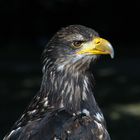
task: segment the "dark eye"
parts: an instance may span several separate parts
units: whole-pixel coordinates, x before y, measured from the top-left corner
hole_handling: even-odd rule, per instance
[[[83,41],[74,41],[73,44],[74,47],[77,48],[81,47],[81,43],[82,45]]]

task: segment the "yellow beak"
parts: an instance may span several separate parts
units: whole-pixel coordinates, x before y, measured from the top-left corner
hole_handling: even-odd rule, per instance
[[[78,54],[97,54],[101,55],[110,54],[111,58],[114,58],[114,51],[112,46],[110,42],[105,39],[98,37],[97,37],[92,40],[92,41],[84,43],[81,48],[77,53]]]

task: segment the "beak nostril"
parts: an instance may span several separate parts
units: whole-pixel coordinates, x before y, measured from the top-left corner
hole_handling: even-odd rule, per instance
[[[100,43],[99,39],[97,42],[96,40],[96,44],[100,44]]]
[[[95,44],[97,45],[101,43],[101,39],[99,38],[95,38]]]

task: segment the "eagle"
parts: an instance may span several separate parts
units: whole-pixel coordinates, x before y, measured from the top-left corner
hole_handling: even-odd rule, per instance
[[[13,126],[8,134],[4,138],[3,140],[110,140],[110,137],[106,127],[105,119],[96,101],[93,93],[94,91],[94,78],[92,70],[92,67],[94,63],[100,55],[105,55],[109,54],[113,59],[114,55],[114,51],[112,46],[110,42],[105,39],[101,38],[98,33],[94,30],[88,27],[81,25],[70,25],[59,30],[50,40],[47,44],[43,52],[43,66],[42,73],[43,73],[41,85],[39,92],[37,93],[27,108],[18,120]]]

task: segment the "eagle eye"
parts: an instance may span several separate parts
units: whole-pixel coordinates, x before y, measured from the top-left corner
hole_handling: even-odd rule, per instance
[[[74,41],[72,44],[74,48],[80,48],[82,43],[84,42],[82,41]]]

